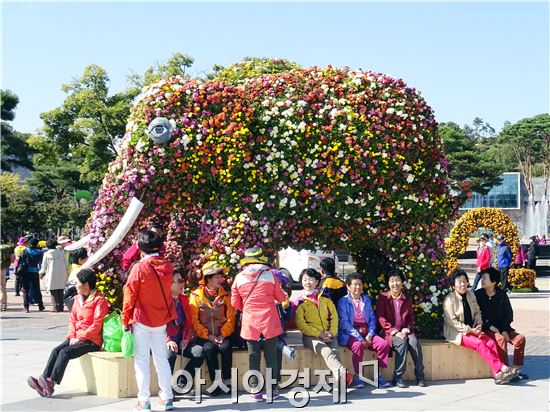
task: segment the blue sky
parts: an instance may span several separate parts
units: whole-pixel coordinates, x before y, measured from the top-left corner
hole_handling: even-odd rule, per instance
[[[547,3],[323,3],[70,3],[3,3],[2,10],[2,89],[10,89],[21,97],[13,127],[20,131],[32,132],[41,126],[40,113],[58,107],[65,98],[60,86],[81,74],[86,65],[94,63],[106,69],[111,79],[111,92],[127,87],[126,77],[132,70],[140,74],[156,62],[163,62],[175,51],[187,53],[195,59],[191,75],[207,71],[215,64],[229,65],[247,56],[287,58],[307,67],[329,65],[368,69],[402,78],[420,91],[434,110],[438,121],[454,121],[462,125],[479,116],[499,130],[506,119],[512,122],[549,111],[549,7]]]

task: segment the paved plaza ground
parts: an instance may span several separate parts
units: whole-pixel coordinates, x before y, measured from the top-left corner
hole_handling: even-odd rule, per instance
[[[550,278],[536,279],[540,293],[510,295],[515,314],[513,326],[527,337],[525,372],[529,374],[530,380],[522,383],[498,386],[491,379],[457,380],[430,382],[427,388],[412,386],[407,389],[391,388],[387,390],[370,388],[349,390],[347,404],[334,405],[330,394],[321,391],[318,395],[313,394],[308,407],[320,412],[348,410],[363,411],[386,410],[527,410],[532,411],[549,410],[550,342]],[[136,399],[107,399],[79,392],[71,387],[71,382],[65,380],[57,389],[54,398],[40,398],[26,385],[26,376],[41,373],[51,349],[64,339],[67,326],[68,313],[38,312],[35,305],[29,314],[21,313],[21,298],[14,297],[12,279],[9,283],[9,308],[1,314],[2,338],[2,393],[1,406],[4,411],[124,411],[132,409]],[[245,394],[239,397],[239,404],[232,404],[229,395],[215,398],[204,397],[201,404],[195,403],[192,397],[188,396],[175,402],[175,410],[208,411],[249,411],[275,409],[282,411],[294,409],[287,399],[287,391],[282,391],[283,396],[271,404],[251,402]],[[153,398],[153,411],[157,401]],[[49,296],[45,295],[45,301],[49,301]],[[51,305],[46,308],[51,311]]]

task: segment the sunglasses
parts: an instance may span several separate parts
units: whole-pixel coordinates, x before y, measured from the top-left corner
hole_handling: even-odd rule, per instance
[[[173,283],[177,283],[181,284],[185,282],[181,279],[176,279],[178,280],[173,280],[172,284]]]

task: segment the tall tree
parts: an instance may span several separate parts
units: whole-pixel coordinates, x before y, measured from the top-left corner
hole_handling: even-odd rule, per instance
[[[500,174],[504,171],[500,165],[496,164],[490,160],[475,139],[473,135],[469,135],[455,123],[450,122],[439,124],[439,133],[444,143],[446,156],[449,163],[449,176],[454,187],[458,188],[461,181],[469,180],[472,186],[472,190],[479,193],[485,194],[494,186],[501,182]]]
[[[162,79],[178,75],[184,77],[189,77],[186,72],[194,63],[194,59],[190,56],[181,52],[175,52],[163,65],[157,62],[156,65],[149,67],[146,71],[143,76],[135,73],[129,74],[128,79],[131,84],[141,89],[142,87],[147,86]]]
[[[532,196],[534,191],[532,178],[533,176],[533,168],[538,162],[542,165],[544,180],[544,196],[548,197],[548,183],[550,175],[550,115],[546,114],[542,114],[529,118],[523,119],[514,124],[504,127],[498,138],[498,142],[506,146],[513,152],[518,168],[523,175],[529,196]]]
[[[118,144],[125,132],[126,121],[129,115],[131,103],[137,92],[133,90],[126,90],[110,95],[109,90],[109,84],[110,80],[105,70],[97,65],[91,65],[86,67],[81,77],[62,87],[67,96],[60,107],[40,115],[45,124],[43,134],[37,139],[43,139],[42,144],[55,151],[59,156],[69,158],[79,166],[82,180],[89,183],[99,184],[107,170],[108,164],[116,157]]]
[[[32,162],[31,158],[33,153],[27,142],[29,135],[18,132],[7,122],[15,120],[15,111],[19,101],[18,96],[9,90],[0,90],[1,104],[1,128],[0,132],[2,140],[1,144],[2,148],[1,163],[1,169],[4,171],[12,171],[15,167],[20,167],[28,169],[32,169]]]

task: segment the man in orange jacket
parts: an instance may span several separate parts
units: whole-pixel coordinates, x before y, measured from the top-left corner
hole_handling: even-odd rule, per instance
[[[95,290],[96,274],[92,269],[83,269],[76,275],[77,281],[76,286],[78,294],[74,301],[69,321],[67,339],[53,350],[42,375],[37,378],[30,376],[27,380],[28,385],[41,396],[50,397],[54,392],[54,384],[60,384],[69,360],[80,357],[89,352],[101,350],[103,321],[108,312],[109,306],[104,297]]]

